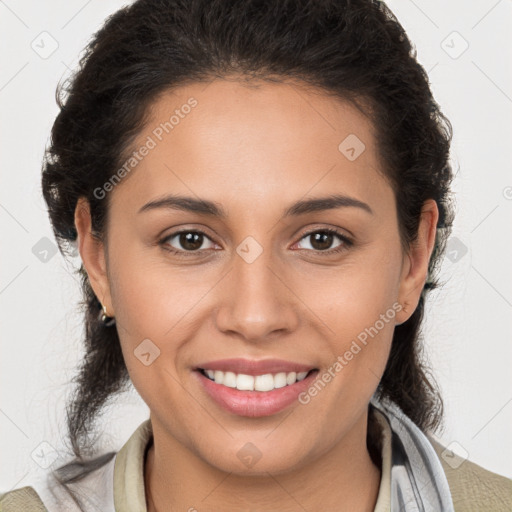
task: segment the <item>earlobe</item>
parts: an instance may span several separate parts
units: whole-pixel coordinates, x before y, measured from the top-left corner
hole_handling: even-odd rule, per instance
[[[86,198],[82,197],[78,201],[75,210],[75,225],[78,235],[78,248],[82,259],[83,265],[88,275],[90,284],[96,296],[101,303],[108,310],[109,314],[113,316],[113,307],[111,301],[111,297],[106,265],[105,248],[104,244],[92,232],[92,226],[90,210],[90,205]]]
[[[417,238],[412,244],[404,260],[404,265],[401,279],[399,295],[399,302],[402,306],[402,309],[396,318],[398,325],[404,323],[414,312],[418,304],[427,278],[430,259],[435,245],[437,223],[439,216],[439,212],[435,200],[429,199],[423,205],[418,228]]]

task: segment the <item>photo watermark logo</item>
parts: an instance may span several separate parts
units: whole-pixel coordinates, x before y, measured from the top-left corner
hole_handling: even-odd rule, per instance
[[[396,301],[385,313],[380,315],[379,319],[371,326],[366,328],[358,334],[357,339],[360,344],[353,339],[349,349],[345,351],[343,355],[339,355],[336,360],[322,375],[317,377],[311,386],[305,391],[299,394],[298,401],[304,405],[308,404],[326,385],[357,355],[368,342],[368,337],[373,338],[391,321],[395,318],[396,314],[402,310],[403,306]]]
[[[161,123],[152,131],[152,135],[148,135],[145,142],[127,158],[122,166],[100,187],[95,188],[93,192],[94,197],[100,200],[106,197],[107,192],[111,192],[117,184],[137,166],[149,152],[157,146],[163,139],[165,135],[170,133],[192,110],[192,109],[198,105],[198,101],[191,96],[179,109],[175,109],[174,114],[170,116],[169,120]]]

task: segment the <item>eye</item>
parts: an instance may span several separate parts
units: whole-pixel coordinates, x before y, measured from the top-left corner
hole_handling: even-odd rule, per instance
[[[211,249],[212,247],[208,247],[208,242],[213,245],[214,245],[210,238],[204,233],[200,231],[192,231],[182,231],[174,233],[166,237],[159,242],[162,245],[169,251],[174,253],[197,252],[201,250]],[[204,245],[206,241],[206,246]],[[172,248],[171,250],[168,246]]]
[[[323,228],[305,234],[298,243],[299,243],[303,240],[310,240],[309,244],[308,242],[309,247],[299,247],[299,249],[311,249],[317,252],[324,252],[329,254],[336,253],[346,250],[353,245],[352,241],[344,235],[336,230],[331,228]],[[331,245],[338,239],[339,243],[333,247]]]
[[[183,230],[169,235],[158,242],[166,250],[179,256],[186,256],[201,252],[210,249],[214,249],[215,244],[204,232],[195,230]],[[353,242],[343,234],[335,229],[329,228],[323,228],[304,234],[300,240],[296,245],[301,243],[304,240],[310,239],[309,247],[299,247],[300,250],[313,250],[314,252],[330,254],[337,253],[347,250],[353,245]],[[337,245],[332,246],[336,239],[338,240]]]

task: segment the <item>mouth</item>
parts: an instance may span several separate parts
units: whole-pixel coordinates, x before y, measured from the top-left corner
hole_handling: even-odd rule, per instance
[[[195,368],[194,375],[196,375],[202,390],[210,400],[224,411],[240,416],[255,417],[269,416],[280,412],[297,402],[300,394],[308,389],[312,384],[320,370],[310,366],[275,360],[257,362],[238,359],[207,363]]]

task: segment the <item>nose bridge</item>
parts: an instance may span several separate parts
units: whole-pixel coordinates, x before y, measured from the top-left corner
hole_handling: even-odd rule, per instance
[[[237,292],[239,303],[245,299],[252,303],[256,303],[260,300],[262,300],[266,302],[277,300],[279,292],[276,288],[276,283],[275,270],[272,269],[272,264],[275,259],[272,254],[272,250],[270,247],[260,252],[251,242],[246,242],[237,247],[237,255],[234,259],[233,266],[234,276],[236,280],[233,284],[240,288]]]
[[[245,338],[253,340],[261,339],[277,330],[288,330],[293,328],[296,322],[296,317],[291,299],[291,294],[282,283],[284,276],[279,276],[279,268],[268,241],[268,247],[264,247],[252,237],[248,237],[239,244],[233,257],[233,264],[225,291],[222,295],[221,304],[217,311],[216,324],[221,331],[235,331]]]

